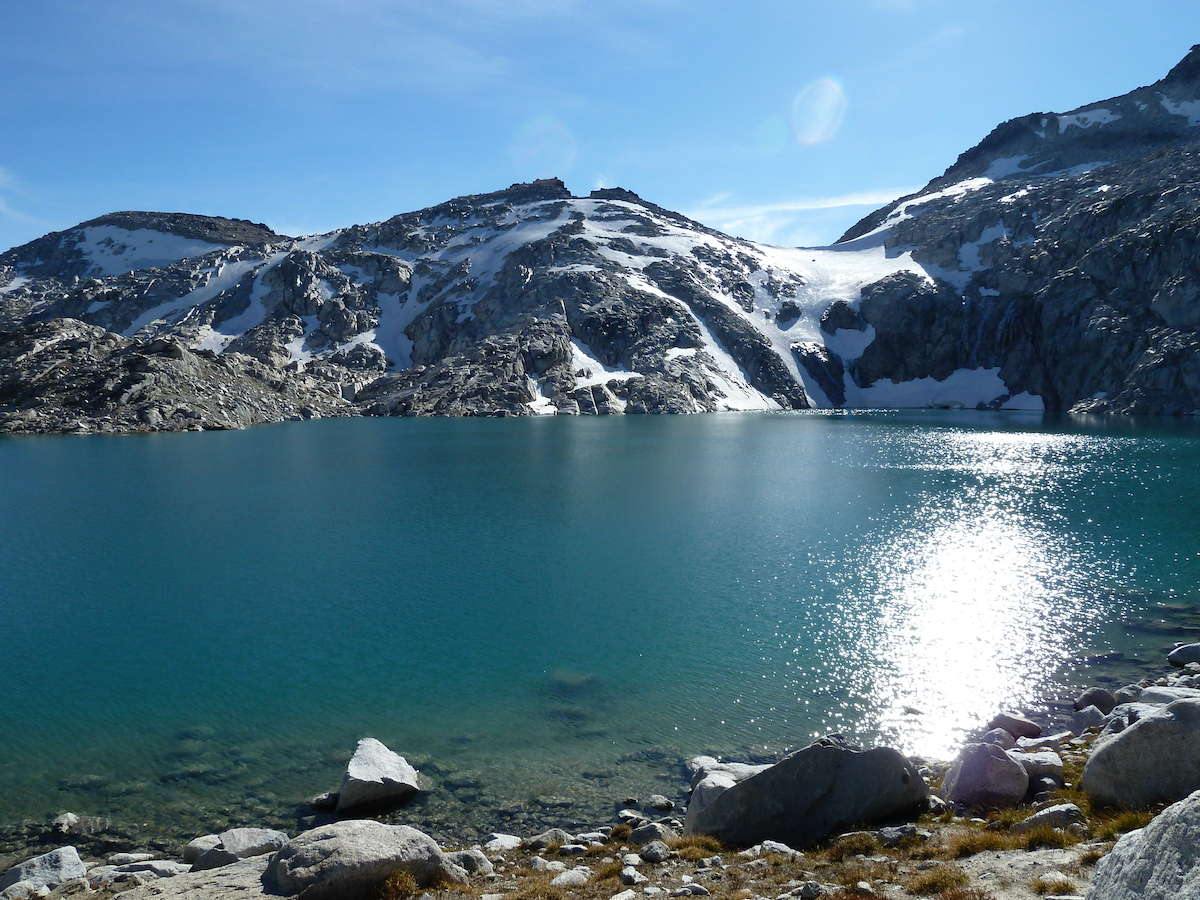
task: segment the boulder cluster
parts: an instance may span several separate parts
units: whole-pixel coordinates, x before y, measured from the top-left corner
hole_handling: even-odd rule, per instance
[[[312,827],[294,836],[272,829],[244,827],[194,838],[176,861],[145,852],[119,852],[85,863],[74,846],[62,846],[13,865],[0,878],[0,900],[150,890],[129,897],[301,896],[306,899],[376,897],[389,878],[412,890],[497,882],[504,871],[542,875],[554,889],[581,888],[596,879],[596,857],[624,889],[616,898],[704,896],[712,892],[705,884],[732,870],[718,852],[699,858],[694,847],[737,848],[738,879],[764,870],[759,860],[809,862],[804,852],[820,846],[907,847],[930,841],[937,822],[1002,823],[977,817],[1022,804],[1031,808],[1004,827],[1014,842],[1058,831],[1077,840],[1092,835],[1088,811],[1062,797],[1063,791],[1082,788],[1091,815],[1106,808],[1165,809],[1146,826],[1123,835],[1096,867],[1088,896],[1094,900],[1200,897],[1200,644],[1181,646],[1170,654],[1175,672],[1112,691],[1096,687],[1079,694],[1063,729],[1047,734],[1041,724],[1016,713],[1000,714],[948,764],[910,758],[889,747],[863,749],[833,734],[770,764],[740,763],[702,756],[691,759],[691,797],[685,809],[662,795],[622,801],[614,822],[572,834],[557,827],[530,838],[495,832],[474,847],[447,853],[432,837],[408,825],[387,824],[364,817],[403,804],[422,790],[420,772],[373,737],[360,740],[338,790],[313,798]],[[843,888],[805,876],[775,900],[835,894]],[[78,817],[68,812],[55,821],[56,829],[68,837]],[[679,869],[681,848],[698,862],[694,873]],[[880,866],[888,858],[859,856]],[[1066,780],[1081,770],[1079,785]]]

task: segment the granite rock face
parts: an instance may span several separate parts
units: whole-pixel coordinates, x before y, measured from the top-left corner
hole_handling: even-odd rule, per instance
[[[1119,839],[1111,852],[1099,861],[1088,895],[1089,900],[1191,900],[1200,897],[1200,791],[1168,807],[1145,827],[1125,834]]]

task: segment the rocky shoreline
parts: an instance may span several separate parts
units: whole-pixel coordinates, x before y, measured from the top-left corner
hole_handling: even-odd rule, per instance
[[[617,800],[611,821],[572,830],[551,828],[531,837],[494,831],[481,841],[436,840],[413,827],[374,821],[380,813],[400,819],[421,787],[417,770],[376,740],[364,738],[347,768],[341,791],[315,797],[303,832],[294,836],[273,829],[234,828],[198,837],[182,848],[151,847],[104,852],[89,818],[64,812],[44,832],[44,845],[0,860],[0,897],[114,896],[147,897],[364,896],[481,895],[487,900],[559,900],[567,896],[629,900],[663,895],[768,898],[924,895],[963,900],[1080,896],[1094,880],[1089,897],[1183,896],[1178,878],[1164,895],[1147,865],[1140,829],[1162,808],[1168,844],[1199,826],[1200,768],[1200,644],[1178,646],[1170,655],[1171,671],[1115,690],[1091,687],[1045,724],[1002,712],[950,762],[907,757],[885,748],[864,751],[835,734],[775,762],[729,762],[701,756],[690,760],[687,806],[661,794]]]

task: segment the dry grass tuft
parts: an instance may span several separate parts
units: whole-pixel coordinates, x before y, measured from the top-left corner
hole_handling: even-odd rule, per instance
[[[949,858],[958,859],[969,857],[985,851],[994,851],[1013,850],[1017,844],[1016,839],[1003,832],[976,830],[971,830],[953,836],[947,844],[945,855]]]
[[[1039,896],[1052,895],[1068,895],[1076,893],[1076,886],[1072,881],[1060,875],[1052,875],[1048,877],[1038,876],[1031,880],[1030,889]]]
[[[543,873],[539,873],[539,875],[522,880],[517,891],[507,895],[506,900],[565,900],[565,895],[562,889],[550,885],[551,878]]]
[[[609,843],[619,843],[627,838],[633,830],[628,824],[622,823],[614,827],[609,837]]]
[[[832,862],[841,862],[847,858],[860,854],[865,855],[873,855],[879,852],[882,848],[878,840],[873,834],[866,832],[856,832],[838,838],[824,851],[824,855]]]
[[[1114,840],[1122,834],[1144,827],[1155,817],[1157,811],[1131,810],[1114,810],[1098,817],[1093,826],[1093,831],[1096,837],[1103,840]]]
[[[904,888],[907,894],[924,896],[933,895],[943,896],[950,890],[966,888],[969,883],[969,878],[966,873],[956,866],[952,865],[943,865],[918,873],[910,879]]]
[[[1072,832],[1058,829],[1048,825],[1042,825],[1023,834],[1012,837],[1018,848],[1026,850],[1051,849],[1064,849],[1080,843],[1080,838]]]
[[[373,900],[405,900],[417,895],[420,890],[413,875],[407,869],[399,869],[386,878],[373,893]]]

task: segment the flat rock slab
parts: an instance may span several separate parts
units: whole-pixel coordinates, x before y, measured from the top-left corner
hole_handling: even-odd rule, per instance
[[[261,877],[269,862],[269,856],[259,856],[245,859],[221,868],[181,875],[165,879],[159,879],[120,894],[121,900],[150,900],[154,898],[185,898],[189,900],[254,900],[258,898],[276,896],[267,892]]]

